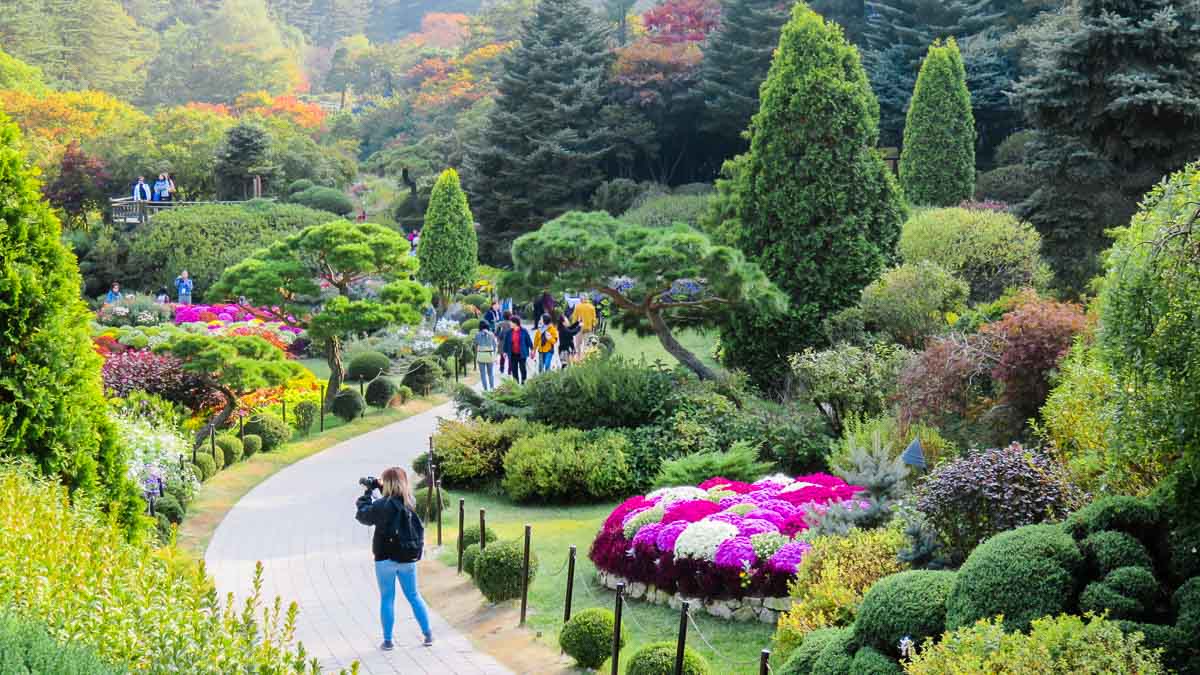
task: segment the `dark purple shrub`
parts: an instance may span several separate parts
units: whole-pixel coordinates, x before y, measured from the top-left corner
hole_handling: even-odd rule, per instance
[[[102,369],[102,375],[105,391],[111,396],[124,398],[136,391],[142,391],[159,396],[169,401],[183,405],[193,410],[202,408],[212,393],[206,389],[197,376],[183,370],[182,363],[178,358],[168,354],[158,354],[147,351],[128,351],[108,356]]]
[[[916,507],[937,531],[949,557],[961,561],[983,540],[997,533],[1030,524],[1060,520],[1082,505],[1086,496],[1069,481],[1062,467],[1043,453],[1014,443],[1008,447],[973,451],[961,458],[942,464],[920,483],[916,491]]]

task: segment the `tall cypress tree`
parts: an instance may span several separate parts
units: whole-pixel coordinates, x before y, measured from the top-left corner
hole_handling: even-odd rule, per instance
[[[541,0],[532,16],[523,24],[519,45],[504,55],[496,100],[480,144],[470,148],[466,163],[466,186],[482,226],[481,255],[489,262],[507,262],[511,240],[575,205],[583,205],[603,178],[602,163],[608,151],[608,130],[599,123],[607,71],[612,59],[608,43],[608,28],[582,0]]]
[[[1019,210],[1042,232],[1047,256],[1064,287],[1079,291],[1098,270],[1096,255],[1107,246],[1105,229],[1125,223],[1146,191],[1158,180],[1200,155],[1200,81],[1195,76],[1195,65],[1200,58],[1200,6],[1168,0],[1082,0],[1078,6],[1078,21],[1068,21],[1042,45],[1036,72],[1018,84],[1017,97],[1037,135],[1030,151],[1040,187]]]
[[[477,252],[478,248],[474,222],[465,193],[461,189],[458,173],[453,169],[446,169],[439,177],[433,187],[417,251],[419,261],[418,278],[437,288],[443,303],[447,302],[455,290],[466,286],[474,281],[478,262]]]
[[[723,4],[721,23],[711,36],[705,49],[701,75],[702,87],[706,108],[703,120],[705,130],[717,137],[719,144],[728,150],[727,155],[745,151],[746,143],[742,136],[752,117],[759,109],[759,89],[767,75],[780,31],[787,18],[786,5],[778,0],[727,0]]]
[[[786,357],[809,345],[819,344],[822,318],[858,301],[862,289],[876,278],[893,255],[905,211],[897,184],[877,152],[878,106],[859,61],[857,50],[846,42],[839,27],[798,2],[785,28],[762,91],[762,104],[751,124],[751,149],[732,174],[737,216],[736,243],[790,297],[790,310],[786,316],[744,314],[721,332],[727,364],[746,370],[760,387],[777,388],[787,373]]]
[[[964,65],[956,41],[950,37],[945,43],[936,41],[931,45],[918,77],[908,112],[899,170],[901,183],[909,203],[934,206],[953,206],[973,196],[975,185],[975,129]]]

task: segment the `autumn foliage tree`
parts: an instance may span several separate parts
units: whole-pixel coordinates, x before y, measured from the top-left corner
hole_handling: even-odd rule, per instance
[[[70,226],[88,228],[88,213],[102,209],[106,205],[107,185],[111,179],[104,161],[81,150],[78,142],[72,142],[65,150],[59,165],[57,174],[54,179],[44,190],[45,195],[52,205],[61,210]]]

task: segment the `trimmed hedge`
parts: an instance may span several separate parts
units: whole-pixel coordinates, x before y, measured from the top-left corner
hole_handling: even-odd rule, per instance
[[[106,664],[94,652],[74,645],[58,643],[41,625],[21,619],[5,611],[0,613],[0,673],[17,675],[23,673],[47,675],[116,675],[125,671]]]
[[[853,659],[851,652],[855,643],[855,637],[850,629],[835,636],[827,642],[813,663],[812,675],[850,675]]]
[[[356,354],[350,361],[346,370],[346,380],[354,382],[364,382],[373,380],[389,370],[392,364],[391,359],[383,353],[376,351],[367,351]]]
[[[398,393],[399,386],[390,378],[380,377],[369,383],[366,389],[366,395],[365,400],[367,404],[380,409],[386,408]]]
[[[626,675],[674,675],[677,650],[677,646],[674,642],[664,641],[645,645],[633,654],[626,666]],[[685,647],[682,674],[687,675],[709,675],[712,670],[707,660],[697,652]],[[611,635],[608,643],[611,650]]]
[[[269,452],[274,450],[290,440],[292,435],[292,430],[280,417],[268,412],[258,412],[250,417],[245,423],[243,431],[247,435],[255,435],[260,437],[262,444],[262,451]]]
[[[222,470],[227,466],[224,452],[220,446],[212,447],[211,444],[207,452],[213,458],[216,471]]]
[[[523,542],[516,540],[509,540],[490,545],[481,551],[475,561],[475,581],[480,590],[489,602],[496,603],[520,597],[522,584],[523,554]],[[538,566],[537,555],[531,551],[528,583],[532,585]]]
[[[1079,545],[1084,554],[1090,567],[1102,576],[1116,569],[1124,567],[1143,567],[1149,569],[1153,567],[1150,555],[1144,545],[1132,536],[1123,532],[1110,530],[1097,532],[1088,536]]]
[[[201,470],[201,480],[206,482],[214,476],[218,470],[214,457],[205,452],[197,452],[195,460],[196,466]]]
[[[872,647],[862,647],[855,654],[849,671],[855,675],[899,675],[903,674],[903,669],[898,662]]]
[[[1162,589],[1149,568],[1132,566],[1118,568],[1107,574],[1101,582],[1093,582],[1086,587],[1079,600],[1080,611],[1090,611],[1100,614],[1108,610],[1110,618],[1119,619],[1133,619],[1141,617],[1149,611],[1161,597]]]
[[[480,547],[478,541],[474,543],[468,544],[463,551],[463,570],[474,579],[475,573],[475,562],[480,552]]]
[[[960,569],[946,605],[946,629],[951,630],[970,625],[981,619],[1003,614],[1005,628],[1009,630],[1026,630],[1033,619],[1069,611],[1073,605],[1077,574],[1083,565],[1083,558],[1075,542],[1062,526],[1041,524],[1026,526],[999,534],[987,540],[974,550]]]
[[[227,435],[219,435],[216,440],[217,447],[222,451],[224,459],[224,466],[229,466],[241,460],[244,453],[244,442],[235,436]]]
[[[597,669],[611,656],[615,619],[613,612],[605,608],[594,607],[582,610],[573,615],[564,626],[559,636],[559,644],[564,653],[572,657],[581,668]],[[626,631],[622,629],[621,646],[624,647]],[[627,669],[627,675],[632,675],[634,671]]]
[[[463,529],[463,539],[464,545],[469,547],[472,542],[478,545],[480,538],[479,528],[478,524],[469,525]],[[498,537],[495,531],[491,527],[487,527],[485,535],[485,540],[488,544],[497,541]]]
[[[185,510],[177,498],[169,494],[156,498],[154,506],[156,513],[162,515],[167,518],[169,522],[176,524],[181,523]]]
[[[946,602],[955,584],[956,576],[955,572],[923,570],[914,570],[897,573],[884,578],[874,584],[865,595],[854,624],[854,637],[860,644],[873,647],[891,656],[900,656],[898,646],[901,639],[907,636],[919,645],[927,638],[940,636],[946,627]]]
[[[1065,521],[1066,530],[1077,539],[1081,540],[1094,533],[1109,530],[1122,531],[1142,541],[1161,528],[1161,517],[1146,501],[1130,496],[1114,496],[1096,500],[1073,514]]]
[[[812,675],[816,661],[828,645],[835,644],[843,644],[845,640],[853,635],[853,628],[824,628],[809,632],[787,660],[779,671],[779,675]]]
[[[366,403],[361,395],[356,389],[345,387],[336,394],[332,407],[332,412],[339,418],[348,423],[360,417],[366,411]]]
[[[320,404],[315,401],[309,400],[305,400],[296,404],[293,410],[293,424],[298,431],[303,435],[307,435],[318,418],[320,413]]]
[[[245,434],[242,439],[244,454],[247,459],[262,450],[263,441],[261,437],[253,434]]]

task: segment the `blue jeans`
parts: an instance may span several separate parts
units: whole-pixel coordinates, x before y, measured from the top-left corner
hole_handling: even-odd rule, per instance
[[[552,349],[551,351],[545,352],[539,354],[539,372],[545,372],[551,370],[554,353]]]
[[[494,363],[484,363],[480,362],[478,365],[484,391],[491,391],[495,386],[495,374]]]
[[[411,608],[424,636],[431,635],[427,608],[417,588],[416,562],[403,563],[387,560],[375,562],[376,574],[381,596],[380,613],[384,641],[392,641],[395,618],[395,585],[398,578],[403,593]]]

